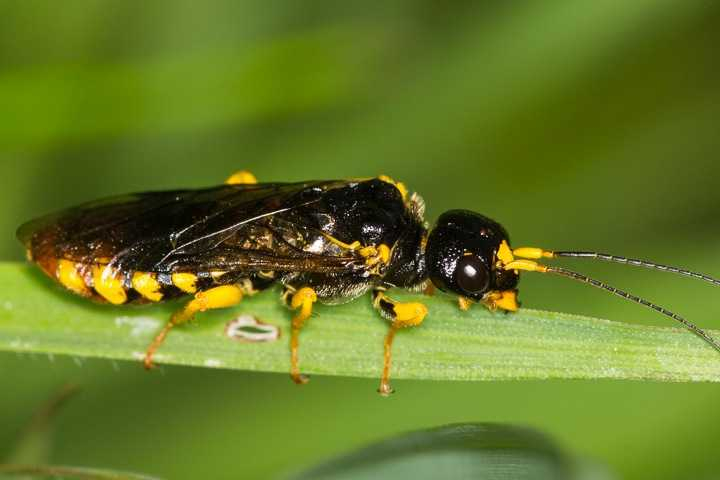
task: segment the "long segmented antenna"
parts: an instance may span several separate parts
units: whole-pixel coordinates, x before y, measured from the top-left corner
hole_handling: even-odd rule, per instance
[[[531,260],[522,259],[509,261],[503,266],[507,270],[514,270],[533,271],[543,273],[551,273],[576,280],[604,290],[627,300],[650,308],[680,323],[693,333],[700,337],[720,353],[720,344],[705,331],[683,317],[665,308],[647,300],[614,287],[606,283],[576,272],[559,267],[541,265]],[[531,258],[552,258],[554,252],[537,249],[523,248],[512,251],[520,257]]]
[[[660,264],[639,259],[630,258],[603,253],[587,251],[553,251],[548,253],[552,254],[552,257],[562,257],[585,258],[596,259],[604,261],[643,267],[656,270],[665,271],[705,281],[714,285],[720,286],[720,280],[707,275],[676,267]]]
[[[710,276],[684,269],[636,259],[594,252],[556,252],[533,247],[515,248],[510,255],[505,254],[506,260],[502,261],[504,270],[523,270],[532,272],[551,273],[576,280],[606,291],[630,301],[643,305],[656,311],[681,323],[690,331],[707,342],[720,353],[720,344],[704,330],[679,315],[649,301],[582,274],[564,268],[541,265],[533,260],[544,258],[571,257],[590,258],[660,270],[698,279],[720,286],[720,281]],[[522,259],[517,261],[515,257]]]
[[[576,272],[559,267],[546,267],[546,272],[556,274],[582,282],[607,291],[622,298],[642,305],[650,308],[683,324],[689,330],[701,338],[709,344],[720,353],[720,344],[706,332],[693,323],[684,318],[679,315],[645,299],[616,288],[606,283]]]

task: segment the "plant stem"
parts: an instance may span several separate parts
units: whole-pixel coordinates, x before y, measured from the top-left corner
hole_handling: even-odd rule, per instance
[[[399,331],[394,345],[392,377],[440,380],[496,380],[500,379],[595,378],[640,379],[671,381],[720,381],[720,356],[699,338],[682,329],[641,326],[561,313],[523,309],[514,314],[491,313],[480,306],[461,313],[452,298],[442,295],[423,298],[431,313],[421,327]],[[63,291],[29,265],[0,262],[0,351],[54,354],[138,361],[138,366],[148,344],[179,304],[138,307],[116,307],[93,304]],[[194,324],[174,329],[155,358],[160,363],[274,372],[289,372],[289,312],[279,304],[277,293],[271,291],[246,299],[238,308],[202,313]],[[382,367],[383,339],[388,327],[372,310],[369,299],[362,298],[342,306],[318,306],[300,335],[300,367],[305,373],[379,378]],[[243,343],[225,337],[224,324],[240,313],[251,314],[260,320],[280,327],[283,333],[277,342]]]

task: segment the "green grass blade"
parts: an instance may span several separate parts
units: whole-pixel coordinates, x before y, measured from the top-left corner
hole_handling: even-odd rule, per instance
[[[15,465],[0,465],[0,480],[10,479],[23,480],[57,479],[70,480],[156,480],[152,477],[138,474],[96,469],[80,467],[59,466],[41,465],[37,466]]]
[[[292,478],[296,480],[316,479],[323,480],[393,478],[412,478],[416,480],[443,478],[479,478],[487,480],[526,479],[558,479],[575,480],[588,477],[575,470],[574,460],[567,457],[545,436],[533,430],[508,425],[494,424],[459,424],[413,432],[380,442],[323,463]],[[595,478],[606,479],[612,478],[604,474]]]
[[[59,389],[41,405],[20,433],[17,440],[13,445],[10,455],[3,459],[3,463],[19,465],[35,465],[47,463],[51,458],[56,415],[71,398],[79,391],[79,386],[72,384],[66,384]]]
[[[720,381],[720,355],[698,338],[683,329],[642,326],[561,313],[523,309],[515,314],[492,313],[479,306],[468,312],[459,312],[453,299],[443,295],[423,298],[431,311],[422,327],[399,332],[394,345],[393,378],[448,380],[494,380],[501,379],[592,378],[641,379],[672,381]],[[116,307],[93,304],[62,291],[33,267],[16,263],[0,263],[0,351],[81,356],[126,360],[139,360],[150,341],[178,304],[143,307]],[[277,292],[269,291],[245,300],[238,308],[202,313],[196,324],[176,329],[169,336],[155,359],[160,363],[275,372],[289,371],[288,332],[290,314],[279,304]],[[378,377],[382,366],[382,342],[387,329],[371,307],[368,297],[340,306],[318,306],[301,335],[301,367],[306,373],[366,377]],[[224,324],[241,312],[250,313],[262,321],[282,327],[282,335],[279,341],[267,343],[239,343],[224,336]]]

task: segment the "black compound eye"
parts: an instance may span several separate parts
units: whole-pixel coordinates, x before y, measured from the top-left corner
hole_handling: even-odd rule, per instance
[[[485,264],[475,255],[465,255],[458,261],[456,269],[456,281],[459,287],[468,294],[476,294],[484,292],[487,288],[489,283],[489,273]]]

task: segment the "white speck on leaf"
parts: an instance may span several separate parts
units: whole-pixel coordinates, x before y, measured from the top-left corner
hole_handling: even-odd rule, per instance
[[[144,360],[146,355],[146,353],[144,352],[135,351],[131,354],[134,359],[139,360]]]
[[[160,321],[152,317],[140,316],[133,317],[125,316],[120,317],[115,317],[115,323],[116,327],[121,328],[125,326],[130,326],[131,328],[130,332],[131,336],[144,336],[149,335],[158,329],[160,325]]]
[[[223,362],[217,359],[211,358],[209,358],[204,361],[204,365],[208,367],[217,368],[222,366]]]
[[[249,342],[253,343],[262,342],[271,342],[277,340],[280,336],[280,331],[279,327],[265,323],[261,321],[252,315],[242,314],[227,324],[225,330],[225,335],[234,340]]]
[[[22,339],[15,339],[11,341],[8,344],[11,349],[16,350],[29,350],[33,348],[33,344],[30,342],[23,341]]]

